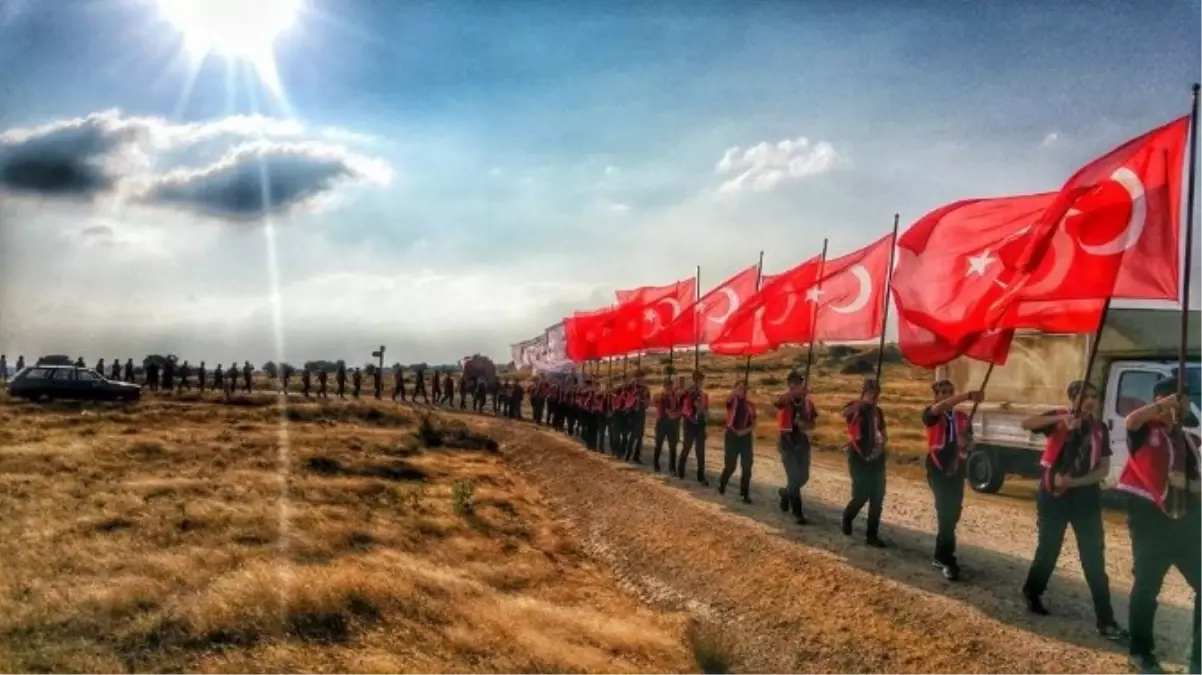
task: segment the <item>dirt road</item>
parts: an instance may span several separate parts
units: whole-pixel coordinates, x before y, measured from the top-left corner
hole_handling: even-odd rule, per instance
[[[611,564],[623,582],[650,603],[691,612],[732,640],[740,671],[891,671],[1126,672],[1124,652],[1094,635],[1092,611],[1072,543],[1068,543],[1047,599],[1054,616],[1040,618],[1027,615],[1018,594],[1034,547],[1035,533],[1031,505],[1001,498],[970,495],[960,530],[960,551],[966,574],[961,583],[947,583],[930,566],[934,520],[926,485],[909,479],[890,479],[883,536],[894,545],[884,552],[862,546],[862,522],[851,540],[838,532],[838,514],[848,490],[845,472],[825,461],[816,465],[805,496],[814,524],[800,528],[776,508],[776,488],[784,477],[770,449],[759,450],[751,506],[688,481],[667,478],[586,450],[562,435],[514,422],[470,417],[503,442],[503,451],[540,486],[563,518],[577,530],[596,556]],[[1166,585],[1157,624],[1162,650],[1169,661],[1179,662],[1188,643],[1190,594],[1176,575]],[[1120,622],[1125,618],[1130,576],[1129,544],[1120,526],[1108,526],[1108,565]],[[717,470],[711,449],[710,474]]]

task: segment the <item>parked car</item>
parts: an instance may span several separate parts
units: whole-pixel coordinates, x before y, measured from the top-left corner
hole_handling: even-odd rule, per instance
[[[140,399],[141,389],[139,385],[105,379],[90,369],[73,366],[57,365],[37,365],[24,369],[16,374],[7,385],[7,391],[10,396],[38,400],[66,399],[134,401]]]

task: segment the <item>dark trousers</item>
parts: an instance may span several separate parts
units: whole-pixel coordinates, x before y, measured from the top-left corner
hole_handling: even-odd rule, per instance
[[[1202,554],[1200,510],[1197,498],[1193,499],[1185,517],[1172,520],[1152,502],[1139,496],[1128,495],[1128,524],[1132,547],[1134,564],[1129,619],[1131,655],[1151,655],[1154,650],[1153,628],[1158,603],[1157,597],[1170,567],[1176,567],[1194,592],[1193,624],[1189,660],[1195,668],[1199,661],[1199,634],[1200,622],[1199,583]]]
[[[467,406],[466,405],[467,395],[465,389],[460,389],[459,396],[459,407],[461,410],[465,410]]]
[[[965,478],[962,472],[949,476],[936,467],[927,465],[927,480],[932,492],[937,520],[937,530],[934,555],[934,560],[945,565],[953,565],[957,564],[956,553],[956,528],[961,517],[965,485]]]
[[[429,404],[429,398],[423,380],[419,379],[415,384],[411,399],[413,403],[416,403],[419,395],[422,397],[424,403]]]
[[[510,403],[509,410],[509,416],[513,419],[522,419],[521,413],[522,405],[521,399],[515,399]]]
[[[531,401],[532,415],[533,421],[537,424],[543,424],[544,403],[543,399],[537,398],[532,398]]]
[[[614,456],[621,459],[625,459],[626,455],[629,420],[629,412],[624,410],[620,410],[613,413],[611,425],[611,443]]]
[[[611,428],[611,423],[610,414],[603,412],[597,412],[597,450],[603,452],[612,449],[612,438],[610,434]],[[607,446],[607,439],[611,445]]]
[[[788,435],[781,433],[778,444],[778,448],[786,477],[786,483],[783,496],[795,516],[802,516],[802,504],[801,489],[807,484],[810,476],[811,454],[811,448],[808,438],[803,437],[800,442],[794,442]]]
[[[705,468],[706,462],[705,455],[706,427],[705,423],[697,423],[687,421],[683,422],[683,444],[676,471],[677,475],[682,479],[685,475],[687,462],[691,450],[696,449],[697,477],[699,481],[705,480]]]
[[[741,437],[728,428],[725,433],[724,444],[724,467],[721,473],[719,486],[723,491],[735,471],[737,463],[741,469],[740,481],[740,495],[749,496],[753,458],[753,435],[749,433]]]
[[[643,437],[645,433],[646,410],[634,410],[627,413],[627,422],[625,444],[625,459],[636,462],[641,462],[641,452],[643,444]]]
[[[843,521],[846,527],[858,516],[864,505],[868,504],[866,536],[871,537],[878,537],[886,486],[886,466],[883,456],[870,461],[864,459],[854,451],[848,450],[848,464],[852,487],[852,496],[843,513]]]
[[[1038,543],[1024,588],[1025,593],[1038,597],[1046,590],[1061,551],[1067,526],[1072,526],[1077,544],[1083,572],[1093,600],[1097,624],[1101,626],[1113,624],[1114,618],[1104,554],[1104,531],[1100,502],[1100,488],[1096,485],[1069,490],[1058,498],[1042,490],[1038,491],[1036,500],[1037,512]]]
[[[656,419],[653,459],[653,465],[656,471],[660,470],[660,461],[664,442],[667,441],[669,452],[669,468],[670,472],[676,465],[677,451],[680,434],[680,420],[665,417]]]
[[[394,385],[394,390],[392,393],[391,398],[395,401],[399,397],[401,401],[406,401],[406,395],[404,381],[396,381]]]

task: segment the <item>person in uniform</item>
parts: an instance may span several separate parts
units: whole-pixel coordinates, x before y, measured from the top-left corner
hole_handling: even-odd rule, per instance
[[[569,383],[565,395],[565,409],[567,429],[567,435],[572,436],[577,436],[577,427],[579,423],[579,404],[580,386],[574,383]]]
[[[774,403],[777,413],[777,425],[779,434],[778,449],[786,477],[786,486],[778,490],[780,511],[791,511],[796,522],[802,526],[808,523],[804,513],[801,491],[809,479],[811,459],[811,443],[810,434],[817,420],[817,411],[808,393],[805,377],[799,372],[791,371],[787,376],[788,390],[776,399]]]
[[[328,389],[327,387],[328,375],[327,369],[323,368],[318,371],[318,384],[319,386],[318,397],[324,399],[328,398]]]
[[[926,468],[927,480],[932,492],[937,520],[937,532],[933,563],[950,582],[959,579],[960,569],[956,553],[956,530],[962,511],[967,453],[972,437],[971,419],[968,413],[955,408],[962,403],[982,401],[982,392],[974,391],[957,394],[953,383],[948,380],[940,380],[932,386],[935,402],[922,411],[922,420],[926,431],[927,447]]]
[[[121,371],[121,365],[119,359],[113,359],[111,362],[109,379],[116,381],[120,381]]]
[[[429,399],[426,388],[424,368],[420,365],[415,371],[415,382],[412,397],[412,402],[416,404],[419,393],[425,404],[429,405]]]
[[[191,373],[191,368],[187,360],[185,360],[179,370],[179,382],[178,389],[181,391],[191,389],[190,379]]]
[[[244,386],[244,393],[251,393],[252,389],[254,368],[249,361],[244,361],[242,371]],[[231,387],[236,385],[236,380],[231,383]]]
[[[8,371],[8,366],[5,354],[0,354],[0,381],[7,383],[9,378]]]
[[[356,400],[360,396],[362,384],[362,374],[360,368],[356,367],[353,371],[352,376],[352,380],[353,388],[352,395]]]
[[[127,383],[135,383],[135,370],[132,358],[128,358],[125,364],[124,371],[124,378]]]
[[[302,393],[305,398],[309,398],[311,391],[311,371],[307,364],[302,367],[301,381],[302,389]]]
[[[16,372],[19,372],[25,368],[25,360],[23,355],[19,355],[15,366]]]
[[[468,408],[466,404],[469,386],[469,382],[464,374],[461,374],[458,383],[459,405],[460,410],[465,410]]]
[[[878,405],[879,385],[875,379],[865,379],[860,398],[845,405],[841,413],[847,425],[849,440],[846,448],[852,495],[842,515],[842,531],[847,536],[852,536],[854,520],[868,503],[866,542],[869,546],[880,548],[887,546],[879,536],[879,530],[886,487],[886,473],[885,452],[887,440],[886,422],[883,413]]]
[[[483,413],[485,408],[487,391],[488,385],[484,377],[479,376],[474,379],[473,404],[473,412]]]
[[[449,407],[453,407],[454,403],[455,387],[454,379],[451,373],[447,372],[444,376],[443,381],[442,399],[439,404]]]
[[[94,372],[102,378],[106,377],[105,376],[105,362],[103,358],[98,359]]]
[[[436,369],[431,374],[431,394],[434,404],[436,405],[440,403],[442,395],[441,379]]]
[[[206,370],[206,365],[204,361],[202,361],[197,368],[197,384],[198,390],[202,395],[205,391],[207,375]]]
[[[630,449],[629,454],[632,462],[641,464],[641,453],[645,431],[647,410],[651,403],[651,393],[645,382],[645,372],[641,369],[636,369],[634,376],[634,382],[631,394],[631,412],[629,420],[629,434],[628,441]]]
[[[750,489],[752,473],[754,433],[756,422],[756,408],[746,395],[746,379],[738,379],[725,405],[726,413],[724,448],[724,467],[720,475],[718,491],[722,495],[738,464],[741,470],[740,481],[741,500],[750,505]]]
[[[681,407],[683,425],[683,446],[675,472],[679,479],[684,479],[689,453],[696,448],[697,479],[700,484],[707,486],[705,446],[708,418],[709,398],[703,387],[705,375],[699,370],[692,373],[692,385],[683,392]]]
[[[545,394],[544,381],[541,375],[536,374],[529,386],[528,395],[530,399],[532,414],[532,419],[535,424],[542,425],[544,420],[544,414],[546,402]]]
[[[597,447],[598,451],[612,453],[613,449],[611,432],[612,428],[612,409],[613,399],[612,394],[613,386],[612,377],[606,381],[604,388],[600,390],[598,395],[600,402],[597,422],[598,426],[597,432],[598,436]]]
[[[345,364],[339,363],[335,376],[337,389],[337,396],[341,399],[345,397],[345,388],[347,376]]]
[[[499,415],[500,411],[501,399],[500,393],[503,386],[503,382],[499,377],[490,384],[489,391],[491,398],[491,403],[492,413],[495,415]]]
[[[172,360],[167,360],[163,367],[161,387],[164,391],[169,392],[174,390],[175,362]]]
[[[290,380],[293,372],[293,367],[288,364],[284,364],[282,368],[281,391],[286,394],[288,392]]]
[[[596,441],[593,429],[592,402],[593,398],[594,382],[591,378],[586,378],[584,384],[578,392],[576,401],[578,413],[578,427],[581,440],[585,447],[590,450],[596,450]]]
[[[1188,400],[1177,397],[1178,380],[1171,378],[1157,382],[1153,389],[1153,402],[1130,413],[1126,418],[1127,440],[1130,455],[1118,482],[1117,489],[1126,493],[1128,522],[1134,565],[1129,615],[1131,664],[1141,673],[1165,673],[1156,655],[1153,630],[1159,592],[1170,567],[1176,567],[1194,592],[1193,622],[1188,660],[1190,674],[1202,672],[1199,654],[1200,625],[1199,582],[1202,553],[1199,463],[1196,445],[1184,427],[1195,427],[1198,423],[1189,408]]]
[[[511,387],[511,397],[509,406],[510,418],[517,420],[522,420],[522,408],[525,392],[525,388],[518,381],[514,380]]]
[[[236,359],[231,360],[231,365],[227,373],[226,384],[227,388],[225,393],[227,397],[232,397],[237,388],[238,376],[238,371]]]
[[[157,363],[151,362],[146,364],[145,370],[146,372],[146,382],[151,391],[158,391],[160,374],[159,368]]]
[[[625,461],[630,460],[630,421],[634,396],[632,379],[628,376],[623,379],[622,384],[615,389],[614,437],[616,444],[615,456]]]
[[[383,373],[382,368],[377,367],[372,370],[374,397],[378,400],[380,400],[382,396],[383,386]]]
[[[225,377],[225,372],[221,364],[219,363],[214,370],[213,377],[213,386],[214,390],[226,393],[226,386],[224,381]]]
[[[668,461],[669,473],[673,473],[677,463],[677,452],[680,432],[681,416],[680,395],[673,378],[669,377],[664,380],[663,390],[655,400],[656,418],[654,434],[653,469],[657,472],[661,471],[661,459],[663,446],[666,440],[668,445],[669,453]]]
[[[406,396],[404,374],[403,368],[398,363],[397,366],[393,371],[394,379],[394,389],[392,393],[391,400],[396,401],[399,395],[401,401],[406,402]]]

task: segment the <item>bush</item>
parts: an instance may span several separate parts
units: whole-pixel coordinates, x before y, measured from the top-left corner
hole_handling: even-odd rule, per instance
[[[841,367],[840,372],[846,375],[861,375],[874,373],[876,366],[875,362],[863,357],[860,357],[846,363]]]
[[[759,385],[770,386],[777,386],[783,384],[783,380],[776,376],[771,375],[763,377],[759,381]]]
[[[452,503],[455,513],[461,516],[465,516],[474,512],[474,505],[472,501],[474,493],[474,486],[468,481],[460,481],[453,486],[452,493]]]
[[[857,349],[853,347],[844,345],[833,345],[827,348],[827,357],[833,360],[841,360],[858,353]]]
[[[686,636],[687,643],[701,672],[709,674],[723,674],[730,673],[735,661],[734,650],[734,642],[728,633],[715,626],[693,624],[690,628]]]

